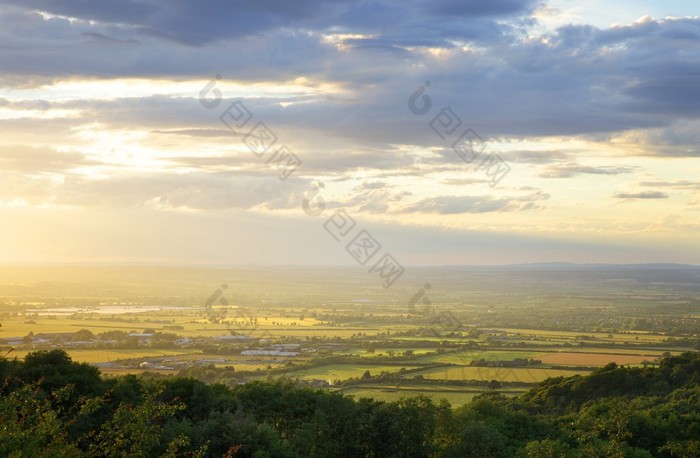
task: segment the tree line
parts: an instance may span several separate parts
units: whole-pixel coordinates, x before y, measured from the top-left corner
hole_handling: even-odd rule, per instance
[[[577,457],[700,457],[700,354],[688,353],[664,359],[658,367],[630,368],[610,364],[586,376],[548,379],[518,398],[507,398],[493,390],[454,410],[446,401],[435,402],[424,395],[392,402],[350,398],[333,391],[308,389],[288,380],[254,382],[232,387],[181,377],[154,379],[129,375],[104,379],[95,367],[73,362],[64,351],[56,350],[30,353],[22,360],[0,359],[0,456],[7,457],[318,457],[528,457],[532,458]]]

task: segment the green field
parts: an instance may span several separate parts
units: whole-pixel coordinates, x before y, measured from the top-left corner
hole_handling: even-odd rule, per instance
[[[555,331],[531,329],[495,328],[495,330],[507,332],[509,334],[517,334],[525,336],[534,336],[543,337],[549,339],[557,339],[561,341],[572,340],[579,336],[588,336],[592,337],[591,341],[610,342],[634,344],[647,343],[658,343],[667,337],[660,335],[654,335],[647,333],[640,332],[628,333],[618,333],[596,332]]]
[[[163,356],[177,356],[191,353],[191,350],[183,349],[177,350],[157,349],[75,349],[69,348],[65,350],[74,361],[90,363],[108,362],[118,360],[156,357]],[[9,354],[8,357],[14,356],[18,358],[22,358],[32,350],[24,349],[18,349]]]
[[[443,399],[447,400],[454,408],[470,402],[476,396],[489,390],[483,387],[464,388],[458,389],[445,385],[415,385],[396,387],[380,385],[362,385],[356,387],[344,388],[340,391],[344,394],[353,396],[358,399],[361,398],[370,398],[382,401],[396,401],[402,398],[406,398],[423,394],[438,402]],[[499,390],[499,392],[507,396],[512,396],[523,393],[525,390],[510,389]]]
[[[368,370],[372,376],[378,375],[383,372],[398,372],[402,367],[406,369],[411,369],[416,367],[409,364],[403,365],[373,365],[343,364],[335,364],[331,365],[325,365],[302,370],[295,370],[287,373],[288,377],[303,379],[338,380],[346,380],[350,378],[359,378]]]

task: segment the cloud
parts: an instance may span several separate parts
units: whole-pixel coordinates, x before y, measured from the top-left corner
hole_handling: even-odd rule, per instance
[[[2,145],[0,148],[0,169],[4,172],[14,171],[35,174],[46,172],[63,172],[80,167],[96,165],[100,162],[88,158],[83,154],[76,151],[60,152],[48,146],[40,147],[35,147],[24,145]]]
[[[437,0],[430,3],[429,10],[440,15],[451,16],[464,16],[468,17],[491,16],[507,16],[530,13],[539,2],[531,0],[479,0],[475,1],[453,0]]]
[[[1,3],[28,10],[37,10],[55,15],[129,28],[138,33],[159,37],[190,45],[202,45],[219,39],[241,37],[263,32],[269,29],[288,25],[292,22],[304,23],[328,14],[330,10],[336,9],[343,1],[302,0],[291,2],[276,0],[244,0],[233,2],[210,0],[200,2],[191,0],[171,0],[167,2],[161,2],[154,0],[105,0],[97,2],[88,2],[76,0],[27,0],[19,5],[9,0],[2,0]]]
[[[648,191],[644,192],[618,192],[613,195],[614,198],[621,199],[665,199],[669,198],[669,194],[662,192],[657,192]]]
[[[655,182],[650,181],[640,182],[638,185],[646,187],[661,187],[677,189],[700,190],[700,181],[680,180],[678,181],[653,181]]]
[[[458,2],[447,0],[435,3],[426,1],[398,3],[389,1],[317,0],[299,0],[292,2],[281,0],[241,0],[234,2],[215,0],[198,1],[192,0],[171,0],[167,2],[159,2],[155,0],[140,0],[87,2],[76,0],[28,0],[20,4],[7,0],[0,0],[0,4],[6,4],[25,11],[35,10],[66,18],[79,19],[85,22],[93,21],[102,24],[128,30],[135,34],[157,37],[188,45],[201,46],[220,40],[237,39],[264,34],[272,29],[291,28],[313,30],[330,30],[334,28],[364,29],[385,29],[388,35],[400,36],[400,42],[410,36],[404,28],[441,17],[483,18],[513,16],[530,12],[533,1],[524,2],[512,0],[475,0],[467,2]],[[489,22],[491,29],[499,29],[499,24],[493,20]]]
[[[661,72],[645,81],[641,81],[631,86],[626,92],[635,101],[630,103],[631,108],[638,107],[661,114],[674,116],[683,115],[694,118],[700,114],[700,72],[698,68],[689,64],[675,65],[670,69],[665,70],[674,74],[665,74]]]
[[[547,200],[550,196],[545,193],[538,192],[525,197],[497,198],[486,196],[463,196],[445,195],[427,198],[422,200],[403,209],[401,213],[426,213],[449,214],[504,212],[520,211],[541,208],[543,208],[535,203],[542,200]]]
[[[161,130],[153,130],[152,133],[170,135],[180,135],[194,137],[202,137],[221,138],[225,138],[230,139],[232,135],[231,131],[223,129],[196,129],[193,128],[189,129],[183,129]]]
[[[689,157],[700,157],[700,119],[680,119],[667,126],[649,129],[640,129],[622,132],[613,136],[612,143],[632,146],[635,150],[649,156],[672,157],[684,158]]]
[[[2,0],[1,4],[46,12],[56,15],[87,20],[95,20],[107,23],[136,23],[153,14],[157,9],[154,4],[150,5],[146,2],[135,0],[103,0],[99,2],[87,2],[76,0],[28,0],[19,5],[8,0]]]
[[[175,209],[222,211],[239,209],[276,210],[299,209],[304,192],[309,188],[310,181],[292,177],[284,181],[279,180],[274,174],[236,173],[223,172],[178,174],[172,173],[153,173],[125,174],[112,171],[112,175],[104,178],[89,177],[78,175],[64,175],[61,180],[51,180],[41,177],[5,173],[0,176],[5,194],[37,205],[54,204],[80,207],[118,207],[153,208],[162,210]]]
[[[385,182],[375,181],[373,182],[364,182],[357,186],[356,190],[360,191],[373,190],[382,189],[388,186]]]
[[[391,151],[383,152],[380,157],[378,152],[367,151],[343,152],[314,152],[301,150],[295,152],[302,160],[303,164],[298,173],[308,176],[323,176],[334,177],[340,174],[354,173],[360,171],[369,171],[382,172],[386,170],[390,170],[396,173],[414,173],[414,158],[404,152]],[[259,158],[250,152],[246,151],[242,153],[220,155],[208,154],[201,156],[175,156],[167,158],[168,162],[181,166],[195,168],[211,168],[252,167],[256,170],[270,170],[264,160]],[[378,189],[371,186],[379,186],[379,183],[371,183],[364,189]]]
[[[535,0],[241,0],[103,0],[0,0],[0,124],[4,146],[0,148],[1,209],[28,204],[43,208],[142,210],[150,214],[205,214],[213,219],[231,213],[281,216],[300,214],[299,199],[312,180],[322,182],[328,209],[343,207],[368,220],[391,220],[397,233],[401,225],[456,226],[535,231],[560,230],[569,237],[594,229],[647,228],[650,214],[640,213],[627,225],[607,203],[623,175],[639,175],[635,189],[614,194],[615,199],[666,199],[673,192],[697,202],[698,183],[690,175],[700,154],[700,46],[700,18],[647,19],[623,26],[568,25],[553,29],[536,22],[543,2]],[[230,100],[241,97],[254,116],[254,123],[263,122],[303,160],[301,169],[283,183],[261,158],[247,151],[241,135],[228,132],[218,118]],[[478,132],[489,152],[499,153],[513,170],[492,194],[488,191],[486,174],[475,171],[452,150],[453,134],[442,137],[434,130],[437,114],[448,106],[459,119],[455,137],[469,128]],[[563,203],[569,182],[537,179],[578,177],[577,186],[601,185],[604,201],[582,200],[575,219]],[[197,99],[200,88],[218,74],[224,102],[216,109],[205,109]],[[408,110],[409,97],[427,81],[431,110],[419,116]],[[631,155],[678,158],[663,162],[651,157],[629,162]],[[545,205],[550,193],[558,205]]]
[[[517,151],[513,152],[501,153],[502,157],[509,162],[525,163],[530,164],[547,164],[571,159],[571,154],[559,151]]]
[[[83,35],[92,39],[100,43],[104,43],[116,45],[132,44],[139,43],[139,41],[135,39],[126,39],[126,40],[109,37],[101,33],[95,32],[84,32]]]
[[[614,134],[632,129],[665,128],[682,119],[700,118],[699,99],[700,51],[693,40],[700,35],[700,19],[689,18],[645,21],[628,26],[603,29],[585,25],[569,25],[542,36],[533,35],[531,14],[539,2],[493,1],[399,1],[369,2],[304,0],[300,2],[198,2],[181,0],[165,3],[149,0],[114,3],[36,0],[20,3],[0,0],[13,6],[0,13],[2,80],[7,85],[80,77],[117,77],[208,78],[217,73],[238,81],[289,82],[301,77],[313,82],[332,84],[345,89],[344,99],[328,94],[285,108],[276,100],[261,100],[266,117],[348,138],[384,144],[439,145],[432,131],[423,128],[435,113],[420,121],[405,111],[407,99],[421,81],[432,80],[430,92],[434,107],[452,106],[467,126],[475,128],[484,138]],[[60,15],[48,18],[32,12],[37,9]],[[153,99],[154,104],[168,105],[169,101]],[[193,129],[199,126],[185,125],[178,128]],[[63,16],[81,18],[72,21]]]
[[[382,181],[362,181],[352,189],[353,193],[342,201],[336,200],[331,200],[326,202],[327,208],[332,209],[340,208],[351,209],[355,213],[379,214],[384,215],[397,213],[397,206],[408,198],[414,194],[408,191],[396,190],[394,186]]]
[[[450,179],[445,179],[440,182],[443,184],[453,186],[461,186],[477,184],[483,184],[488,183],[488,180],[484,178],[448,178]]]
[[[540,177],[547,178],[571,178],[582,174],[591,175],[615,175],[631,173],[636,169],[633,167],[604,167],[584,166],[573,163],[568,163],[566,164],[549,166],[540,175]]]

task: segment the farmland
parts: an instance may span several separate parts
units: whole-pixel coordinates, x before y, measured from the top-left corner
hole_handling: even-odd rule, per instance
[[[541,361],[545,364],[578,365],[587,366],[603,366],[613,362],[622,365],[637,365],[645,361],[649,360],[649,356],[631,354],[625,355],[606,353],[571,353],[564,352],[560,353],[552,353],[541,356]]]
[[[185,375],[211,382],[238,384],[260,379],[285,378],[320,388],[379,399],[393,399],[423,393],[459,406],[480,393],[496,391],[511,397],[548,378],[584,375],[604,365],[656,365],[663,357],[699,347],[697,334],[700,308],[700,272],[690,267],[683,271],[684,283],[673,283],[664,269],[642,271],[618,267],[602,272],[592,267],[569,271],[558,269],[426,269],[407,272],[407,281],[388,290],[370,286],[365,273],[350,269],[291,269],[97,268],[0,268],[0,352],[19,359],[31,351],[63,347],[75,361],[97,365],[104,374],[140,373],[156,377]],[[431,282],[430,306],[411,306],[415,283]],[[630,280],[622,283],[609,281],[612,276]]]

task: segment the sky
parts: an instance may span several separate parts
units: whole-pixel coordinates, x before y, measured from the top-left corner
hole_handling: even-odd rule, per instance
[[[190,265],[355,265],[370,269],[381,257],[403,265],[482,265],[560,261],[582,263],[700,263],[700,8],[694,1],[448,0],[241,0],[101,0],[0,0],[0,263],[140,263]]]

